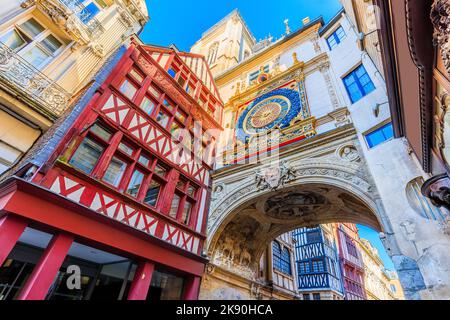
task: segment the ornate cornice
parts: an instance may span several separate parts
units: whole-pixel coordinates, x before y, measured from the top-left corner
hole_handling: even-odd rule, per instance
[[[432,6],[431,14],[430,15],[434,30],[434,42],[439,48],[445,67],[447,71],[448,75],[450,75],[450,1],[446,0],[435,0]]]

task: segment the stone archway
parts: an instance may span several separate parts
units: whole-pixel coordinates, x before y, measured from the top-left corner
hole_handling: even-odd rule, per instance
[[[262,295],[257,280],[258,263],[267,245],[278,236],[296,228],[313,226],[324,223],[341,222],[357,223],[367,225],[381,232],[390,230],[377,190],[365,163],[358,150],[359,146],[357,138],[348,131],[342,130],[343,137],[321,137],[280,152],[278,159],[256,164],[228,167],[215,173],[214,182],[214,190],[208,224],[208,240],[205,249],[211,261],[203,282],[204,296],[216,298],[234,297],[257,298]],[[224,284],[233,282],[234,289],[223,290]],[[214,280],[223,284],[213,285]]]

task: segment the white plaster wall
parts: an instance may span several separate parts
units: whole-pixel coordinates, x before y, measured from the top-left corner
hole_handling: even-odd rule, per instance
[[[333,108],[329,93],[326,89],[326,83],[324,78],[321,72],[318,70],[310,74],[305,77],[305,85],[311,114],[317,118],[321,117],[327,114],[333,110]]]

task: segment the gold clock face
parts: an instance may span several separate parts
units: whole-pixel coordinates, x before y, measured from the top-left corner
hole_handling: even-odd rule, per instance
[[[243,122],[243,127],[246,132],[252,134],[257,134],[274,129],[276,125],[280,123],[289,111],[291,103],[286,97],[280,95],[276,95],[263,100],[251,107],[246,116]]]
[[[250,120],[251,121],[251,125],[255,128],[261,128],[271,123],[276,120],[279,116],[281,112],[281,107],[279,104],[275,103],[270,103],[263,106],[255,112]]]

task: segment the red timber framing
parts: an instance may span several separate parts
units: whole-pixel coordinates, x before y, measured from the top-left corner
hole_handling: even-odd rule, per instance
[[[54,234],[70,234],[78,241],[131,258],[140,263],[141,278],[135,278],[129,299],[145,299],[154,265],[162,265],[186,275],[185,298],[197,298],[199,281],[207,261],[202,255],[211,186],[210,172],[213,161],[212,145],[218,140],[215,132],[222,130],[220,124],[223,106],[206,64],[201,64],[199,77],[184,61],[190,54],[179,55],[175,50],[139,45],[133,42],[106,80],[100,87],[54,151],[48,162],[38,170],[31,182],[13,177],[0,184],[0,214],[7,214],[0,222],[0,240],[2,236],[2,225],[8,226],[8,245],[0,249],[0,258],[4,260],[28,224],[44,228]],[[66,248],[62,245],[56,249],[48,248],[43,259],[38,265],[21,298],[44,298],[43,293]],[[196,133],[214,130],[207,139],[199,138]],[[46,278],[40,270],[48,268],[50,262],[53,266]],[[208,152],[208,158],[197,152],[199,146]],[[162,55],[168,57],[161,67]],[[204,58],[192,57],[201,62]],[[155,51],[159,55],[155,61]]]

